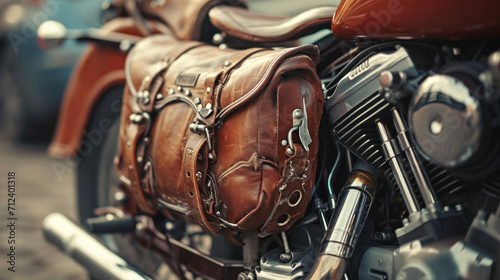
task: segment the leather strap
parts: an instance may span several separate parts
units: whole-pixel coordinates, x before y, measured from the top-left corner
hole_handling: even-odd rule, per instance
[[[205,215],[200,191],[199,184],[204,184],[208,168],[208,160],[204,160],[201,162],[196,161],[199,155],[206,159],[208,155],[208,152],[205,144],[207,140],[205,134],[200,134],[188,132],[183,163],[183,175],[185,183],[184,187],[186,198],[192,214],[203,230],[212,234],[213,235],[217,235],[217,231],[212,228]]]

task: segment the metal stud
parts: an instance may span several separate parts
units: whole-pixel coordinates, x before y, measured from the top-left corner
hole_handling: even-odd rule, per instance
[[[144,79],[144,83],[145,82],[147,83],[151,81],[151,77],[150,76],[146,76]]]
[[[139,156],[137,158],[137,162],[140,163],[142,163],[143,159],[143,157]]]
[[[192,94],[191,94],[190,90],[186,90],[185,93],[185,94],[187,97],[191,97]]]
[[[168,91],[168,95],[172,95],[175,94],[175,90],[172,88],[171,87]]]
[[[201,172],[199,171],[197,172],[196,173],[196,177],[198,181],[201,181],[203,176]]]
[[[194,103],[196,104],[200,104],[201,101],[200,98],[195,98]]]
[[[224,67],[229,67],[231,64],[231,62],[227,60],[227,61],[224,62]]]
[[[142,103],[145,105],[148,105],[150,101],[151,100],[147,97],[145,98],[144,98]]]
[[[197,107],[198,110],[204,109],[203,108],[202,104],[198,104]]]
[[[287,152],[288,155],[293,155],[294,153],[292,149],[291,148],[287,148],[286,152]]]
[[[207,103],[206,108],[208,109],[212,109],[212,104],[211,103]]]
[[[206,93],[209,94],[211,93],[211,88],[209,87],[206,88]]]
[[[157,93],[156,100],[162,100],[164,98],[163,94],[159,93],[158,95]]]
[[[281,145],[286,147],[288,144],[287,140],[282,140]]]
[[[182,86],[178,86],[177,89],[179,92],[182,92],[183,90]]]

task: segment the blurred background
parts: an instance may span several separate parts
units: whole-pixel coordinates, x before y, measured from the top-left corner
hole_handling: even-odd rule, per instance
[[[66,27],[78,29],[91,27],[98,28],[103,24],[102,0],[0,0],[0,200],[0,279],[87,279],[87,274],[81,267],[54,247],[45,242],[41,232],[42,220],[48,214],[55,211],[64,213],[76,221],[74,174],[70,172],[56,175],[53,169],[53,164],[59,161],[46,156],[46,148],[52,136],[65,87],[74,66],[87,45],[71,41],[65,42],[60,48],[43,51],[37,45],[36,30],[41,23],[47,20],[55,20],[63,23]],[[18,218],[16,226],[16,272],[8,272],[7,253],[7,220],[7,172],[16,171],[16,214]]]

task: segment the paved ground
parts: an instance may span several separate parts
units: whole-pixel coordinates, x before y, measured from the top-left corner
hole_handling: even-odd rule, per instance
[[[45,242],[41,232],[42,219],[51,212],[60,212],[66,215],[72,220],[76,220],[74,172],[65,173],[58,177],[53,169],[53,162],[59,162],[46,156],[44,147],[22,146],[16,146],[6,143],[0,135],[0,280],[7,279],[23,280],[68,279],[74,280],[87,279],[86,273],[79,265],[52,246]],[[18,219],[16,223],[16,272],[8,271],[8,247],[7,208],[7,174],[10,170],[16,172],[16,215]]]

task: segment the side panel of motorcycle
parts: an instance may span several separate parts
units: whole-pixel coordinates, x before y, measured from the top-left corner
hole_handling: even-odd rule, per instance
[[[49,147],[48,151],[51,156],[65,158],[75,155],[79,148],[81,140],[85,132],[86,127],[94,106],[106,91],[115,86],[125,83],[125,74],[124,69],[126,54],[112,48],[95,45],[90,45],[77,64],[68,83],[60,111],[55,135]],[[136,28],[134,22],[131,18],[117,18],[106,24],[102,29],[131,35],[140,36],[139,32]],[[170,33],[168,28],[156,22],[149,22],[155,33]],[[118,103],[118,111],[121,105]]]
[[[466,39],[496,36],[500,35],[500,11],[497,0],[480,0],[476,1],[464,0],[422,0],[418,1],[410,0],[390,0],[386,1],[376,0],[343,0],[339,6],[332,21],[332,31],[337,37],[345,39],[359,39],[363,38],[378,39]]]

